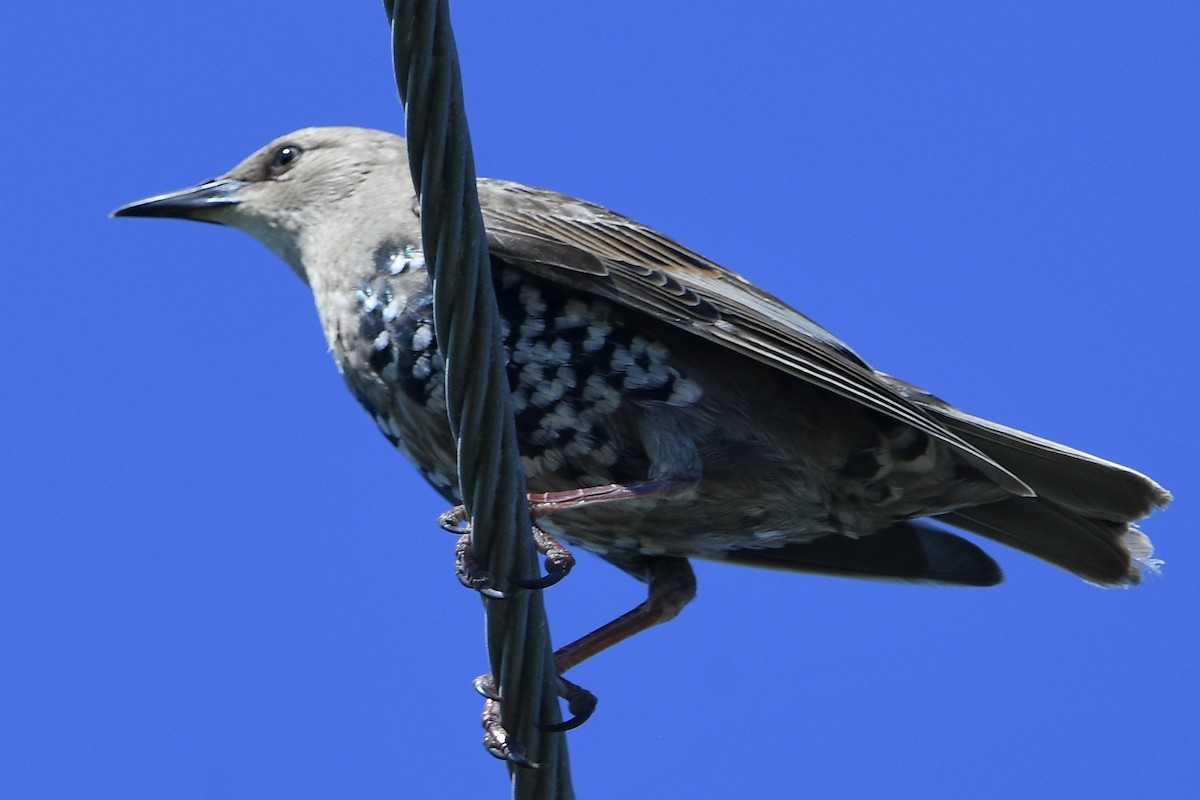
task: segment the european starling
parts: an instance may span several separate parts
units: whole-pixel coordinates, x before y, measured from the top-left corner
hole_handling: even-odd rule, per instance
[[[638,609],[559,651],[561,670],[646,627],[673,617],[695,593],[689,558],[843,576],[982,586],[1001,581],[998,565],[975,544],[918,520],[930,518],[1030,553],[1101,586],[1136,584],[1144,568],[1155,568],[1150,542],[1132,523],[1170,502],[1169,494],[1142,473],[960,411],[920,389],[873,369],[840,340],[762,289],[649,228],[585,201],[510,182],[483,179],[478,184],[500,310],[519,446],[540,527],[604,558],[647,583],[649,598]],[[282,258],[311,289],[333,356],[350,389],[388,438],[447,500],[459,504],[455,456],[443,395],[443,365],[433,324],[431,294],[404,140],[389,133],[346,127],[304,129],[277,139],[218,179],[121,207],[113,215],[175,217],[225,224],[248,232]]]

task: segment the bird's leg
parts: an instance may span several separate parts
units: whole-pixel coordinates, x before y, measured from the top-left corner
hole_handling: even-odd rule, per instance
[[[590,692],[561,677],[562,673],[591,657],[649,628],[673,619],[694,598],[696,586],[694,574],[688,560],[676,557],[646,557],[640,576],[648,583],[648,595],[646,600],[630,611],[556,651],[555,656],[559,696],[567,700],[570,718],[558,723],[546,725],[545,729],[559,732],[573,729],[586,721],[596,708],[596,698]],[[492,674],[487,674],[475,679],[475,688],[486,697],[483,719],[485,748],[496,757],[526,766],[531,766],[517,745],[511,741],[500,720],[500,698]]]
[[[696,588],[695,576],[688,560],[680,557],[656,556],[639,558],[645,565],[640,575],[647,583],[647,599],[628,612],[556,651],[555,658],[558,672],[563,673],[599,653],[651,627],[674,619],[695,596]]]
[[[639,498],[657,497],[666,498],[691,488],[696,484],[691,481],[683,481],[664,479],[659,479],[624,484],[616,483],[593,487],[544,493],[529,493],[531,518],[535,519],[569,509]]]
[[[530,515],[533,520],[561,511],[612,502],[649,497],[669,497],[693,487],[695,482],[660,479],[626,484],[614,484],[561,491],[529,494]],[[472,554],[470,523],[464,506],[458,505],[438,517],[438,525],[444,529],[460,535],[456,548],[456,573],[463,585],[494,598],[501,598],[503,594],[494,589],[492,577],[476,563]],[[541,589],[554,585],[570,571],[576,561],[569,550],[554,538],[534,525],[533,530],[535,545],[539,553],[545,556],[546,575],[535,579],[513,578],[516,585],[528,589]]]

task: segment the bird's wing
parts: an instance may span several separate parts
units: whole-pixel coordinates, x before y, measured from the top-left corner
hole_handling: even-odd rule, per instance
[[[623,306],[635,309],[909,425],[954,447],[971,463],[1003,487],[1021,496],[1034,494],[1023,481],[957,435],[882,380],[849,347],[819,325],[742,278],[651,229],[592,204],[552,192],[503,181],[480,180],[479,192],[490,249],[495,256],[548,280],[591,292]]]

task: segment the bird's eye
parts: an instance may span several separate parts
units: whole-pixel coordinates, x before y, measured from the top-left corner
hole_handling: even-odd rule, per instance
[[[300,148],[294,145],[283,145],[276,150],[272,158],[272,166],[275,171],[281,171],[290,167],[300,156],[302,152]]]

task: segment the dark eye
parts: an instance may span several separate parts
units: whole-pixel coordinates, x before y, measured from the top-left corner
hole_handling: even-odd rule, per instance
[[[272,158],[272,166],[274,170],[281,171],[288,168],[300,157],[302,150],[298,147],[294,145],[283,145],[276,150]]]

